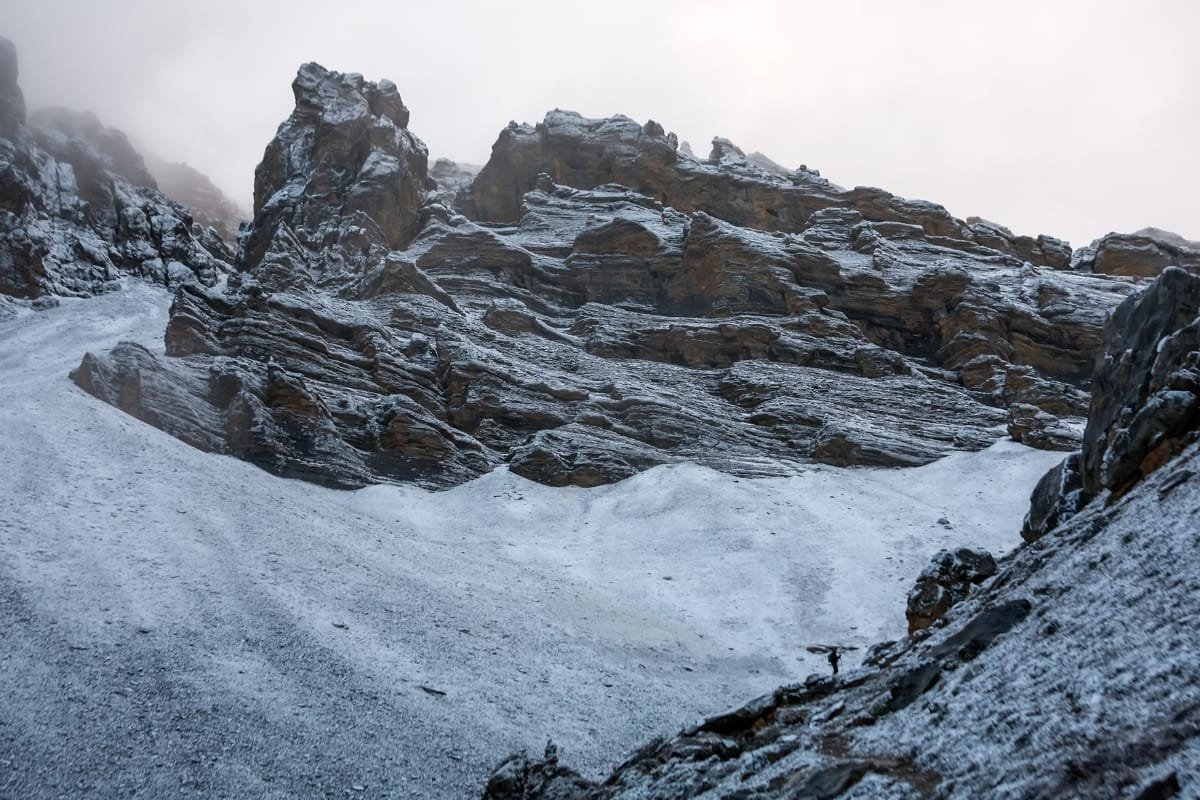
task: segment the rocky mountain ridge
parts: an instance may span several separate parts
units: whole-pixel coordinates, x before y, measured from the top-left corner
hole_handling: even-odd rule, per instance
[[[430,176],[425,146],[408,130],[409,114],[394,85],[309,64],[292,84],[297,107],[268,147],[256,175],[254,219],[225,293],[184,288],[175,298],[163,360],[133,345],[86,357],[74,377],[88,391],[197,446],[242,457],[279,474],[347,488],[380,481],[414,481],[432,487],[454,485],[500,465],[545,484],[590,486],[615,481],[657,464],[691,460],[741,475],[782,474],[808,463],[897,466],[925,463],[951,450],[984,447],[1005,431],[1033,445],[1070,449],[1078,444],[1091,372],[1107,314],[1134,288],[1133,279],[1070,269],[1070,247],[1049,237],[1017,237],[991,222],[957,220],[939,206],[862,188],[846,192],[806,169],[784,176],[753,163],[730,143],[718,139],[707,162],[689,157],[659,125],[552,112],[541,126],[511,126],[502,132],[489,162],[464,190],[464,176],[445,163]]]
[[[123,276],[132,276],[171,286],[187,283],[210,286],[232,267],[233,254],[214,232],[194,226],[190,212],[160,194],[143,161],[121,132],[104,127],[94,116],[55,108],[27,117],[19,84],[16,48],[10,41],[0,39],[0,295],[53,302],[53,296],[84,296],[115,288]]]

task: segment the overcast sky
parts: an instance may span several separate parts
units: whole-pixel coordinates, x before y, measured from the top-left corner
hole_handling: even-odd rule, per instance
[[[21,55],[21,81],[30,107],[58,104],[91,109],[163,156],[199,167],[236,200],[249,205],[254,168],[276,127],[291,111],[290,81],[302,61],[395,81],[412,113],[410,126],[436,156],[483,164],[499,130],[510,120],[537,122],[549,108],[658,120],[704,155],[714,134],[730,138],[748,152],[757,149],[791,168],[803,162],[842,186],[875,185],[905,196],[940,202],[960,217],[979,214],[1024,233],[1052,233],[1080,245],[1110,230],[1129,231],[1152,224],[1200,240],[1200,2],[1189,0],[987,2],[707,1],[440,0],[418,3],[399,0],[0,0],[0,33],[16,41]]]

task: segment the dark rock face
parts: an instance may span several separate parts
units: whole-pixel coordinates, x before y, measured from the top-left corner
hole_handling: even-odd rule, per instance
[[[1153,228],[1147,228],[1132,234],[1110,233],[1075,252],[1071,268],[1102,274],[1150,278],[1154,277],[1170,266],[1177,266],[1193,272],[1200,272],[1200,242],[1192,242],[1172,233]]]
[[[171,162],[154,157],[147,157],[147,165],[161,191],[167,196],[191,210],[196,223],[206,228],[212,227],[222,239],[232,247],[236,245],[240,225],[250,218],[250,214],[232,201],[205,175],[185,163]]]
[[[19,73],[18,53],[15,46],[11,41],[0,37],[0,138],[7,139],[15,138],[19,129],[26,123],[26,109],[23,94],[18,83]]]
[[[0,293],[20,298],[36,298],[48,295],[84,296],[114,288],[121,276],[134,276],[171,286],[193,283],[212,286],[234,258],[217,236],[194,225],[189,211],[159,193],[141,158],[122,133],[103,126],[93,115],[59,109],[38,112],[27,123],[17,77],[15,46],[0,39]]]
[[[1043,477],[1035,489],[1022,534],[1027,541],[1036,540],[1079,511],[1092,498],[1106,492],[1113,501],[1200,437],[1200,277],[1175,267],[1166,269],[1141,292],[1126,299],[1116,310],[1106,331],[1104,351],[1096,370],[1090,411],[1081,450]]]
[[[393,480],[448,487],[505,463],[519,475],[552,485],[592,486],[616,481],[656,465],[688,460],[742,475],[778,475],[805,464],[904,466],[927,463],[952,450],[986,447],[1013,403],[1029,403],[1054,418],[1081,414],[1105,315],[1132,288],[1129,282],[1035,267],[1006,251],[985,247],[939,208],[862,189],[852,204],[810,171],[783,181],[719,140],[709,162],[687,161],[657,124],[638,125],[624,118],[592,122],[556,111],[540,129],[509,128],[461,203],[474,215],[515,199],[514,223],[474,222],[443,204],[463,171],[445,162],[427,176],[425,148],[407,129],[408,114],[394,87],[308,64],[293,85],[297,107],[268,148],[256,175],[256,214],[226,295],[185,288],[176,298],[166,336],[166,361],[120,351],[85,359],[75,379],[103,398],[142,397],[121,407],[150,423],[277,472],[341,487]],[[732,194],[690,214],[665,206],[642,174],[678,182],[677,201]],[[790,233],[762,208],[762,193],[791,197]],[[568,147],[556,179],[544,173],[501,185],[500,175],[525,175]],[[139,395],[123,383],[177,388]]]
[[[1178,269],[1167,269],[1142,294],[1129,298],[1116,310],[1106,335],[1104,356],[1097,370],[1091,411],[1084,439],[1082,470],[1084,491],[1093,494],[1106,490],[1119,494],[1163,464],[1197,438],[1200,421],[1200,277]]]
[[[938,552],[920,574],[908,596],[906,614],[910,633],[929,627],[935,621],[944,616],[950,607],[965,599],[970,594],[972,586],[979,584],[996,573],[996,561],[987,551],[976,551],[965,548],[959,548],[953,551],[945,550]]]
[[[1025,518],[1021,537],[1028,542],[1037,540],[1077,513],[1092,497],[1083,490],[1083,480],[1080,471],[1081,453],[1073,453],[1050,470],[1040,479],[1031,496],[1030,509]]]

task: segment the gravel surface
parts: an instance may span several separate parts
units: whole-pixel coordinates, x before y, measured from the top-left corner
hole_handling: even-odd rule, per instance
[[[949,544],[1012,548],[1031,486],[1060,456],[1005,444],[907,471],[815,469],[799,477],[750,481],[687,465],[653,470],[618,485],[591,490],[555,489],[529,483],[502,470],[445,493],[389,485],[343,493],[272,477],[246,463],[197,451],[87,396],[65,377],[83,354],[128,339],[160,349],[168,295],[134,284],[126,291],[0,321],[0,797],[475,797],[491,767],[514,748],[540,749],[551,736],[572,764],[599,772],[647,738],[825,667],[802,646],[819,641],[862,645],[903,634],[903,594],[933,551]]]

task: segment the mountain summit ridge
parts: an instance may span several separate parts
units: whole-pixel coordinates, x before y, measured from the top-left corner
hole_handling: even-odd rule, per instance
[[[226,292],[179,291],[166,332],[166,359],[125,347],[84,358],[75,380],[104,400],[128,397],[131,383],[150,388],[124,409],[203,448],[248,459],[274,472],[346,488],[389,480],[449,487],[501,465],[546,484],[592,486],[619,480],[656,464],[691,461],[744,475],[786,474],[808,463],[897,466],[925,463],[955,449],[986,447],[1006,423],[1014,436],[1045,447],[1073,446],[1106,314],[1133,288],[1133,280],[1068,270],[1069,248],[1056,240],[1015,237],[997,225],[957,220],[939,206],[862,188],[846,192],[806,169],[783,176],[750,163],[733,144],[718,141],[708,162],[689,157],[659,124],[552,111],[540,126],[511,125],[501,133],[491,159],[455,200],[429,176],[427,150],[408,128],[409,113],[394,85],[306,64],[293,83],[295,109],[268,146],[256,175],[255,215]]]

